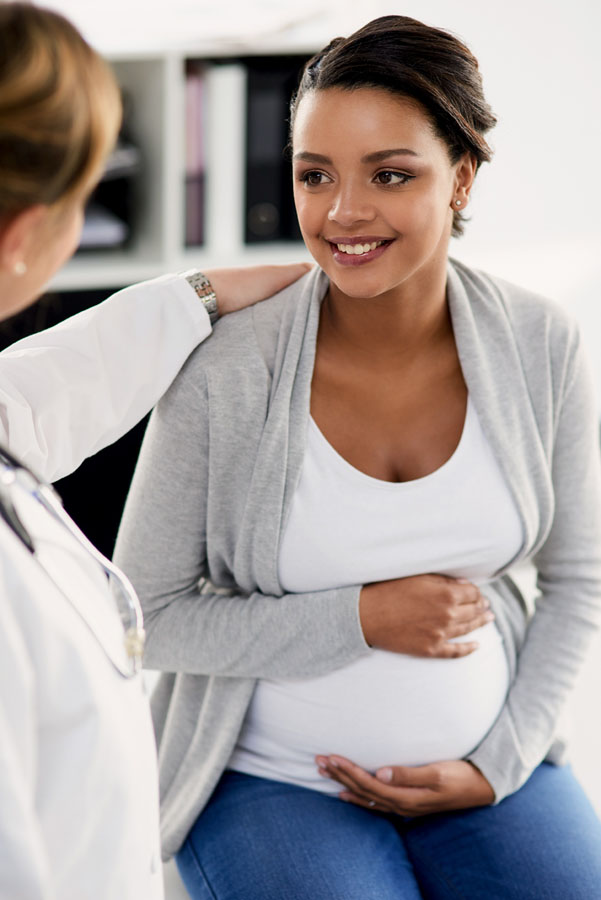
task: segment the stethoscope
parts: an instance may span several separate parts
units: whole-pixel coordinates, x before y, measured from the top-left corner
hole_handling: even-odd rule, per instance
[[[25,547],[49,579],[68,601],[80,612],[73,600],[49,570],[36,550],[36,544],[18,512],[15,501],[17,491],[23,490],[69,533],[80,549],[100,567],[112,588],[124,628],[123,640],[126,660],[115,654],[108,654],[113,664],[124,677],[131,678],[141,670],[145,636],[142,612],[139,601],[133,587],[125,575],[97,550],[64,510],[60,497],[51,485],[39,479],[32,471],[17,460],[5,448],[0,448],[0,516]],[[99,639],[90,623],[83,615],[83,620],[95,637]]]

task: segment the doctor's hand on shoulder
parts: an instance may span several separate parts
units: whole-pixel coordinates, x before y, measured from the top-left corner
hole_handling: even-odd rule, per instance
[[[310,271],[313,265],[309,263],[294,263],[281,265],[267,265],[233,268],[206,268],[205,273],[213,288],[217,297],[220,316],[231,313],[274,295]]]

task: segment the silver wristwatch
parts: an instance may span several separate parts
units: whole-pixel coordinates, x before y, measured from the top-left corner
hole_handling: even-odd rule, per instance
[[[182,274],[194,290],[208,312],[211,325],[214,325],[219,316],[217,297],[207,276],[198,270],[189,270]]]

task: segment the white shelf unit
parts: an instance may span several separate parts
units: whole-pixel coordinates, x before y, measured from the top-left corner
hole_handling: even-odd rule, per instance
[[[135,184],[135,217],[131,242],[123,249],[79,252],[54,279],[50,288],[60,290],[80,290],[119,286],[195,266],[210,267],[286,262],[310,259],[302,242],[270,243],[248,246],[244,241],[246,70],[242,63],[235,61],[235,53],[223,53],[223,58],[206,57],[205,79],[206,113],[206,183],[204,225],[205,241],[201,247],[185,247],[185,66],[188,59],[203,60],[202,54],[192,52],[109,58],[131,107],[129,113],[130,132],[142,152],[142,171]],[[307,59],[314,51],[305,48]],[[271,55],[287,55],[271,51]]]

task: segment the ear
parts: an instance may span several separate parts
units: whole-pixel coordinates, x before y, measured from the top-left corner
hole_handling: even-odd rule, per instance
[[[49,207],[42,204],[37,204],[26,209],[12,217],[0,227],[0,270],[14,272],[16,265],[25,262],[30,258],[39,234],[41,226],[48,216]]]
[[[454,210],[465,208],[469,200],[469,196],[475,177],[477,169],[477,160],[475,156],[466,151],[457,163],[455,168],[454,187],[451,205]]]

